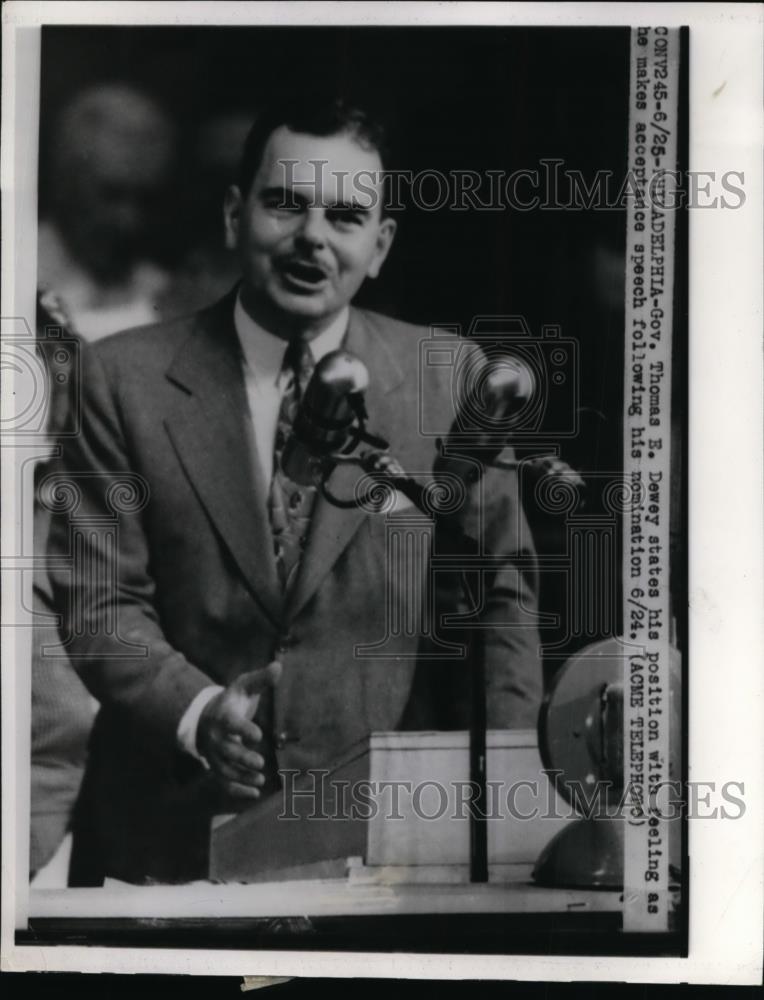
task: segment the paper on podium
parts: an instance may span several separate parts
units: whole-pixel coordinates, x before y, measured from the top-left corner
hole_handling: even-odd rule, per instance
[[[470,838],[469,734],[463,731],[435,732],[379,732],[357,745],[337,765],[306,773],[273,796],[213,829],[211,837],[210,878],[227,882],[257,882],[289,877],[341,876],[347,873],[348,859],[361,857],[367,870],[386,868],[410,872],[411,881],[429,881],[436,868],[452,867],[457,877],[468,878]],[[489,877],[501,881],[512,868],[526,872],[547,842],[573,817],[543,771],[535,730],[500,730],[487,732],[487,810]]]

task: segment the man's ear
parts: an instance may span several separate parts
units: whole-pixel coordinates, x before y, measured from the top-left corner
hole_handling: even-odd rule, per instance
[[[237,185],[231,185],[226,191],[223,208],[225,239],[225,247],[229,250],[237,249],[241,216],[244,201]]]
[[[374,254],[367,270],[367,276],[371,278],[377,277],[386,258],[390,250],[397,228],[397,222],[391,218],[387,217],[382,220],[379,227]]]

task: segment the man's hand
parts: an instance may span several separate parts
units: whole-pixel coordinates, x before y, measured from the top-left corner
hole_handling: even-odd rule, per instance
[[[200,716],[197,731],[197,748],[222,786],[231,795],[254,799],[260,797],[260,788],[264,783],[264,757],[254,749],[262,742],[263,733],[253,720],[262,692],[278,683],[282,668],[281,663],[274,661],[266,667],[240,675],[223,691],[210,700]]]

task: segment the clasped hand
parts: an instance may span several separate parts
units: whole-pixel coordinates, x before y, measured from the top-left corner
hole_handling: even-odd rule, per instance
[[[262,694],[267,688],[275,686],[281,676],[282,664],[275,660],[266,667],[240,675],[223,691],[210,700],[200,716],[197,731],[197,750],[206,760],[212,772],[228,794],[255,800],[260,797],[260,790],[265,781],[265,759],[257,749],[262,744],[263,733],[253,720]]]

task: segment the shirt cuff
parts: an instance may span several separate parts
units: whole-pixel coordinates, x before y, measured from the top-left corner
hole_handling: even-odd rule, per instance
[[[225,689],[218,685],[209,685],[201,690],[192,701],[180,721],[177,732],[177,739],[179,747],[201,762],[204,766],[208,767],[207,761],[198,752],[196,743],[198,722],[203,711],[209,702]]]

